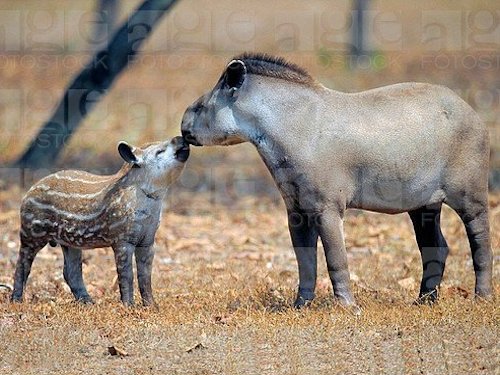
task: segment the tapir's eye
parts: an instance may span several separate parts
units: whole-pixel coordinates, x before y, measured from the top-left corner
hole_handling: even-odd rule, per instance
[[[165,149],[161,149],[157,151],[156,152],[156,156],[157,156],[166,151]]]

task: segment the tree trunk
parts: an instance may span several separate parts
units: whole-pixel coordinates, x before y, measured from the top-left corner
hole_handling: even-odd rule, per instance
[[[106,47],[95,54],[91,60],[75,79],[67,89],[61,101],[52,116],[45,124],[22,156],[15,162],[14,166],[24,168],[39,168],[48,167],[52,165],[83,119],[101,98],[117,77],[137,53],[139,48],[152,31],[158,22],[177,0],[145,0],[142,4],[120,28]]]
[[[354,56],[359,56],[363,55],[365,51],[364,40],[364,17],[367,7],[368,0],[354,0],[353,6],[353,10],[356,11],[356,16],[352,30],[351,45],[351,49],[350,53]]]
[[[114,28],[116,24],[116,21],[119,8],[119,0],[97,0],[96,10],[98,19],[96,20],[93,32],[94,34],[94,39],[98,44],[98,49],[105,47],[110,41],[110,37],[114,31]]]

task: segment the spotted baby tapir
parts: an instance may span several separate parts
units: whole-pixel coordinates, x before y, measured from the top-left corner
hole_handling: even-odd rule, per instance
[[[48,242],[53,246],[61,245],[64,257],[63,275],[76,300],[87,303],[93,302],[84,285],[82,274],[82,249],[88,249],[112,246],[115,256],[121,299],[125,305],[133,305],[133,277],[132,258],[135,253],[138,283],[144,306],[154,304],[151,283],[151,272],[154,253],[153,247],[154,237],[160,221],[162,202],[168,188],[180,175],[189,156],[189,147],[182,137],[176,137],[168,141],[149,144],[141,148],[131,146],[123,141],[118,144],[118,151],[125,163],[116,174],[107,176],[96,175],[81,171],[70,170],[57,172],[42,179],[29,190],[23,199],[21,206],[20,248],[14,278],[14,289],[11,297],[12,301],[21,301],[34,258]]]

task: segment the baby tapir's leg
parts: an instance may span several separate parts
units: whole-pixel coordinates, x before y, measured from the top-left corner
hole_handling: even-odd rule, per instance
[[[420,289],[418,303],[425,302],[434,302],[438,294],[438,289],[442,279],[448,254],[448,246],[440,228],[440,219],[441,205],[437,207],[425,207],[409,212],[410,217],[413,223],[416,238],[422,259],[423,273]]]
[[[118,276],[122,304],[129,306],[134,304],[133,289],[133,273],[132,260],[135,249],[135,246],[126,242],[121,242],[113,246]]]
[[[14,288],[11,297],[12,301],[18,302],[22,301],[22,298],[27,279],[30,273],[32,264],[37,253],[46,245],[47,241],[39,239],[40,240],[29,240],[21,236],[20,248],[14,277]]]
[[[154,305],[154,301],[152,291],[151,280],[152,266],[154,255],[154,251],[153,246],[137,246],[135,249],[135,256],[136,260],[137,270],[138,283],[143,303],[145,306]]]
[[[82,271],[82,249],[70,248],[66,246],[61,246],[63,251],[64,259],[64,267],[63,272],[64,278],[74,296],[77,301],[85,303],[94,303],[87,291],[83,280]]]

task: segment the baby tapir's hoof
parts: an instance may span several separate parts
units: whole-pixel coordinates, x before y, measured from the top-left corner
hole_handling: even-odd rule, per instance
[[[13,303],[22,303],[23,301],[22,295],[20,295],[13,293],[10,298],[10,301]]]

